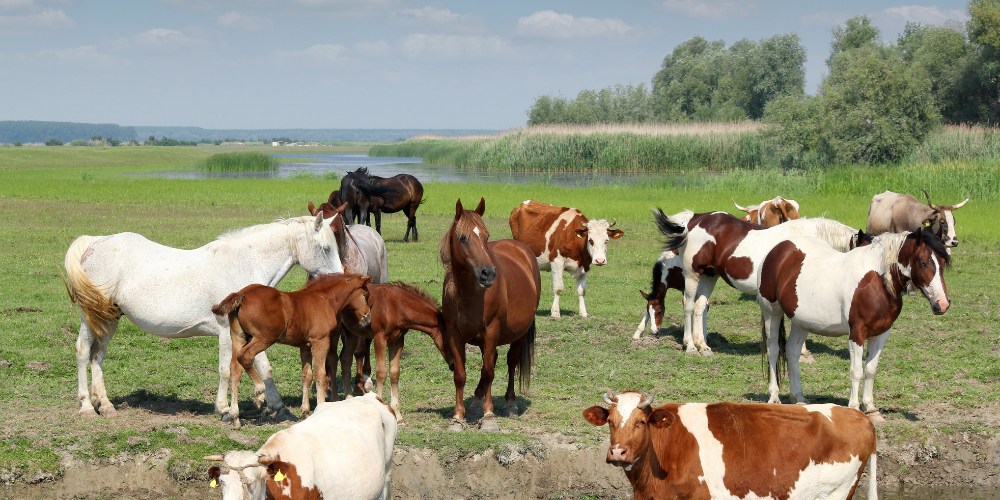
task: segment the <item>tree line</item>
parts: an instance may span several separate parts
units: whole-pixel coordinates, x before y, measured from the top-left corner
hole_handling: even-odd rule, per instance
[[[806,50],[794,32],[754,41],[743,39],[728,47],[721,41],[710,41],[698,36],[684,42],[665,57],[648,90],[644,84],[610,86],[600,90],[582,90],[575,99],[549,95],[539,96],[527,112],[529,125],[567,123],[572,124],[761,120],[774,124],[767,132],[784,167],[805,166],[835,162],[868,163],[898,160],[939,123],[988,124],[1000,121],[1000,0],[970,0],[967,6],[970,21],[937,26],[909,23],[895,41],[886,41],[868,16],[855,17],[832,29],[831,52],[826,60],[827,74],[814,97],[804,94]]]
[[[51,140],[55,140],[61,143],[68,143],[75,140],[85,140],[95,137],[101,137],[110,140],[127,141],[136,139],[136,132],[134,127],[124,127],[114,124],[99,124],[64,122],[34,121],[0,121],[0,143],[43,143]]]

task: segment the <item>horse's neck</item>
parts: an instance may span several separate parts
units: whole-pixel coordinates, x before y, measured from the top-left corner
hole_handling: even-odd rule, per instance
[[[292,249],[291,237],[292,224],[272,223],[267,228],[254,230],[244,234],[215,241],[206,246],[218,256],[236,262],[248,262],[253,263],[249,267],[253,282],[274,286],[283,278],[298,261]]]
[[[441,326],[439,322],[439,311],[437,308],[425,303],[420,299],[414,300],[419,304],[415,307],[404,307],[399,309],[403,314],[403,327],[407,329],[415,329],[430,334],[433,330],[438,330]]]

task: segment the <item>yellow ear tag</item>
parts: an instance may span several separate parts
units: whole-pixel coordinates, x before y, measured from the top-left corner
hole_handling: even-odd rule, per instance
[[[215,488],[218,487],[218,482],[216,479],[212,479],[210,482],[210,486],[211,488]]]
[[[583,238],[583,235],[579,233],[577,233],[577,237],[579,238]]]
[[[931,226],[931,222],[929,221],[925,221],[924,224],[925,227],[929,227]]]
[[[280,470],[278,470],[273,479],[277,482],[283,481],[286,477]]]

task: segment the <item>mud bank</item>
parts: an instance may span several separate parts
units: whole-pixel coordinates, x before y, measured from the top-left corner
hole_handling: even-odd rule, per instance
[[[613,499],[631,498],[631,489],[622,472],[604,462],[606,447],[583,447],[558,434],[529,449],[507,444],[483,452],[460,457],[443,457],[431,449],[397,449],[394,456],[393,499],[499,499],[576,498],[582,496]],[[890,432],[880,441],[878,471],[881,499],[1000,498],[1000,436],[983,434],[931,434],[917,440],[897,441]],[[66,457],[62,475],[56,480],[41,478],[38,484],[17,483],[0,487],[0,499],[70,499],[95,498],[119,500],[169,498],[184,500],[218,497],[217,490],[210,490],[201,464],[180,464],[170,461],[171,450],[162,449],[150,455],[120,456],[100,464],[78,462]],[[861,485],[868,484],[866,472]]]

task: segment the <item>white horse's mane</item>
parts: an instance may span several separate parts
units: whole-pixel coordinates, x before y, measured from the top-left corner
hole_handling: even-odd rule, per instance
[[[882,276],[886,287],[890,294],[895,294],[891,273],[891,267],[898,264],[898,255],[906,239],[910,232],[903,232],[901,233],[885,233],[875,236],[871,245],[872,251],[881,253],[880,258],[882,269],[878,270]]]
[[[857,230],[838,221],[821,217],[814,218],[801,218],[798,220],[805,220],[815,224],[817,231],[817,237],[827,242],[836,249],[841,252],[846,252],[850,250],[853,239],[857,234]]]

